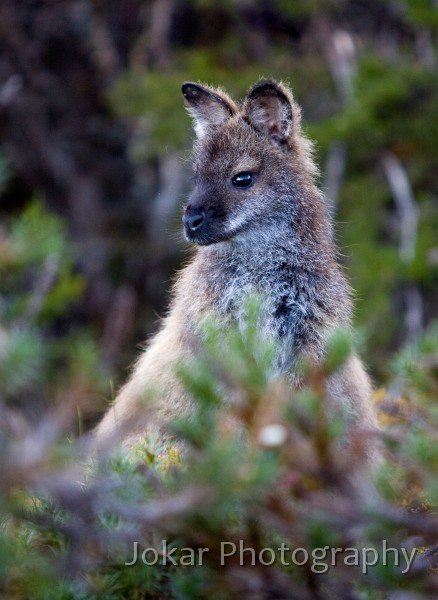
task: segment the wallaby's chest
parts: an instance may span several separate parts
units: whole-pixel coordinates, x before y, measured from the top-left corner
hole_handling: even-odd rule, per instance
[[[249,296],[257,296],[260,303],[259,326],[261,338],[274,341],[278,348],[278,369],[284,371],[288,370],[303,336],[309,335],[308,330],[316,328],[321,314],[321,309],[318,305],[318,277],[313,274],[278,258],[266,257],[265,261],[254,264],[236,261],[221,265],[221,269],[211,269],[206,282],[208,289],[206,296],[211,299],[213,310],[221,315],[229,322],[234,323],[243,328],[247,319],[247,304]]]

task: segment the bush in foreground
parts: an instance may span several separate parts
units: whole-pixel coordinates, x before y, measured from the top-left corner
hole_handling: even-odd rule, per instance
[[[229,330],[220,346],[215,324],[210,322],[204,354],[194,364],[178,366],[180,377],[197,402],[194,418],[173,424],[188,448],[181,458],[176,448],[162,448],[157,440],[146,440],[130,451],[103,462],[84,460],[80,442],[53,442],[47,434],[47,423],[21,436],[16,432],[3,438],[1,500],[4,515],[0,541],[0,589],[5,598],[117,599],[122,598],[294,598],[403,598],[407,597],[434,598],[438,585],[433,569],[435,546],[438,536],[436,470],[438,466],[436,397],[437,385],[438,328],[432,327],[421,341],[403,351],[393,364],[393,384],[376,394],[384,430],[386,457],[373,480],[361,472],[358,485],[352,486],[349,473],[360,470],[370,433],[350,430],[348,416],[339,412],[327,418],[322,410],[324,378],[346,358],[351,341],[340,331],[331,339],[326,364],[321,369],[307,369],[308,386],[294,394],[284,382],[271,379],[268,367],[273,350],[257,339],[257,312],[254,308],[246,331]],[[347,430],[351,432],[349,445],[342,441]]]

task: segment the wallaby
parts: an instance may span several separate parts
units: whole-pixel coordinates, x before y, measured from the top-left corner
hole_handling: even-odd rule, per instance
[[[302,356],[317,362],[323,360],[326,337],[336,327],[350,327],[352,309],[350,289],[338,263],[331,222],[321,192],[316,185],[317,169],[312,159],[311,146],[300,128],[300,110],[287,86],[274,81],[264,80],[253,85],[240,107],[221,90],[190,82],[183,83],[182,90],[186,104],[193,118],[197,138],[194,148],[194,189],[185,208],[183,221],[186,238],[198,247],[193,259],[179,274],[175,284],[170,309],[159,330],[139,359],[130,378],[97,428],[96,439],[98,445],[109,446],[138,439],[155,427],[166,436],[166,424],[177,416],[189,414],[193,402],[182,388],[175,374],[174,365],[182,358],[190,357],[199,347],[204,316],[214,313],[228,322],[243,323],[247,296],[255,293],[263,299],[260,320],[260,336],[276,342],[278,350],[273,371],[288,378],[292,385],[298,385],[297,364]],[[345,405],[357,427],[371,430],[378,428],[371,402],[371,387],[362,363],[354,354],[327,382],[328,401]],[[144,399],[149,387],[159,393],[151,411],[146,409]]]

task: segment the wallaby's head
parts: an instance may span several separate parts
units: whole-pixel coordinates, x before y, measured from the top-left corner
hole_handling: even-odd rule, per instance
[[[197,138],[194,155],[194,174],[195,186],[184,212],[183,221],[187,240],[203,245],[232,240],[256,239],[256,235],[264,235],[284,223],[286,214],[292,227],[295,214],[302,220],[304,196],[313,187],[314,166],[309,154],[309,145],[300,130],[300,110],[294,101],[290,90],[282,84],[265,80],[253,86],[240,106],[220,90],[189,82],[183,83],[182,90],[189,111],[193,116]]]

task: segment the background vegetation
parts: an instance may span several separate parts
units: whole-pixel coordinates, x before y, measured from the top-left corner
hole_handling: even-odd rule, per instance
[[[0,594],[5,598],[194,598],[242,595],[249,598],[435,598],[436,578],[428,569],[437,539],[436,502],[436,403],[438,388],[437,288],[438,278],[438,87],[436,46],[438,8],[434,0],[322,0],[306,1],[112,0],[3,0],[0,7],[0,356],[1,485],[0,506],[5,519],[0,539]],[[314,387],[294,402],[299,414],[290,414],[287,390],[267,390],[262,364],[254,363],[253,338],[230,333],[231,356],[242,369],[232,375],[243,399],[236,418],[248,425],[250,442],[245,451],[224,434],[223,418],[208,360],[193,381],[184,371],[181,376],[200,401],[197,430],[179,424],[192,447],[190,470],[180,465],[176,451],[138,449],[129,459],[118,459],[86,476],[78,470],[82,434],[91,427],[125,375],[139,345],[157,326],[157,316],[164,313],[170,278],[185,257],[179,224],[180,206],[190,189],[190,167],[186,160],[192,134],[179,91],[182,80],[200,80],[223,86],[238,99],[262,75],[288,80],[303,110],[307,134],[315,140],[322,184],[335,219],[343,262],[356,291],[356,314],[362,353],[374,377],[390,458],[376,486],[370,482],[359,500],[341,477],[346,465],[333,449],[342,429],[342,414],[335,429],[322,421],[317,408],[325,371],[314,374]],[[180,546],[217,548],[218,541],[244,539],[257,548],[284,540],[292,546],[373,544],[384,538],[396,544],[424,548],[411,577],[402,577],[396,568],[377,568],[366,578],[355,570],[336,569],[324,577],[303,569],[218,567],[213,557],[205,569],[122,567],[134,539],[148,546],[164,536]],[[258,434],[270,422],[280,423],[290,432],[280,448],[265,448]],[[345,354],[344,341],[334,340],[334,354]],[[268,407],[278,396],[274,415]],[[248,423],[248,413],[261,415]]]

